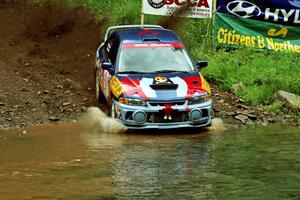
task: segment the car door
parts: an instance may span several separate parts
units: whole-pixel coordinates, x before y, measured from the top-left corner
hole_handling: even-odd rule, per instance
[[[107,100],[111,99],[111,94],[110,90],[109,85],[110,78],[114,75],[117,57],[119,46],[119,42],[118,38],[114,35],[112,35],[104,44],[102,48],[99,53],[100,53],[100,64],[99,62],[100,70],[100,86],[102,91]],[[108,69],[107,68],[107,64],[108,62],[111,67],[112,68]]]

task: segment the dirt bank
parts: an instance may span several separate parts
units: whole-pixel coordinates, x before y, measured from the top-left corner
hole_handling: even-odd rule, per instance
[[[24,1],[0,1],[0,92],[0,128],[15,127],[31,124],[37,124],[52,121],[65,121],[76,120],[88,107],[97,105],[94,94],[93,79],[94,54],[101,38],[101,28],[105,22],[105,17],[97,21],[94,15],[87,9],[83,7],[71,7],[63,5],[43,4],[29,4]],[[215,94],[214,116],[233,119],[240,115],[248,121],[253,120],[264,124],[277,121],[277,116],[254,108],[248,107],[231,93],[219,91],[217,87],[213,86]],[[238,118],[235,122],[244,121]]]
[[[63,5],[35,4],[36,5],[28,4],[24,1],[10,2],[0,1],[0,74],[1,72],[0,81],[1,85],[0,90],[0,127],[9,127],[31,123],[42,123],[50,120],[54,121],[58,120],[62,121],[76,119],[86,107],[96,105],[93,88],[93,77],[94,53],[99,43],[101,23],[96,21],[94,16],[84,7],[70,8]]]

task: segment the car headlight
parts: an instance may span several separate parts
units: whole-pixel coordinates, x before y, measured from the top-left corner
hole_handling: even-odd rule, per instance
[[[120,103],[133,106],[145,106],[146,104],[146,102],[142,100],[138,99],[129,98],[125,98],[121,97],[119,100],[119,104]]]
[[[204,96],[198,96],[190,99],[188,103],[190,105],[200,104],[203,103],[207,102],[212,98],[208,95]]]

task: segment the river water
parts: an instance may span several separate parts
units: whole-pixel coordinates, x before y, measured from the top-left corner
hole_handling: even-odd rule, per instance
[[[20,134],[19,130],[0,131],[0,199],[7,200],[34,200],[65,199],[69,200],[132,199],[252,199],[272,200],[277,199],[300,199],[300,128],[276,126],[264,128],[217,131],[210,132],[206,131],[190,133],[186,131],[177,133],[171,132],[126,133],[107,133],[84,127],[78,124],[62,124],[27,128],[27,134]]]

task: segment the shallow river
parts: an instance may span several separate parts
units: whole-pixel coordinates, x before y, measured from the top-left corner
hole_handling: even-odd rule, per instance
[[[0,131],[0,199],[6,200],[33,199],[41,200],[56,199],[79,200],[121,199],[226,199],[271,199],[300,199],[300,129],[274,126],[266,128],[195,133],[142,133],[112,134],[85,128],[75,124],[29,128],[26,135],[19,135],[19,131]]]

